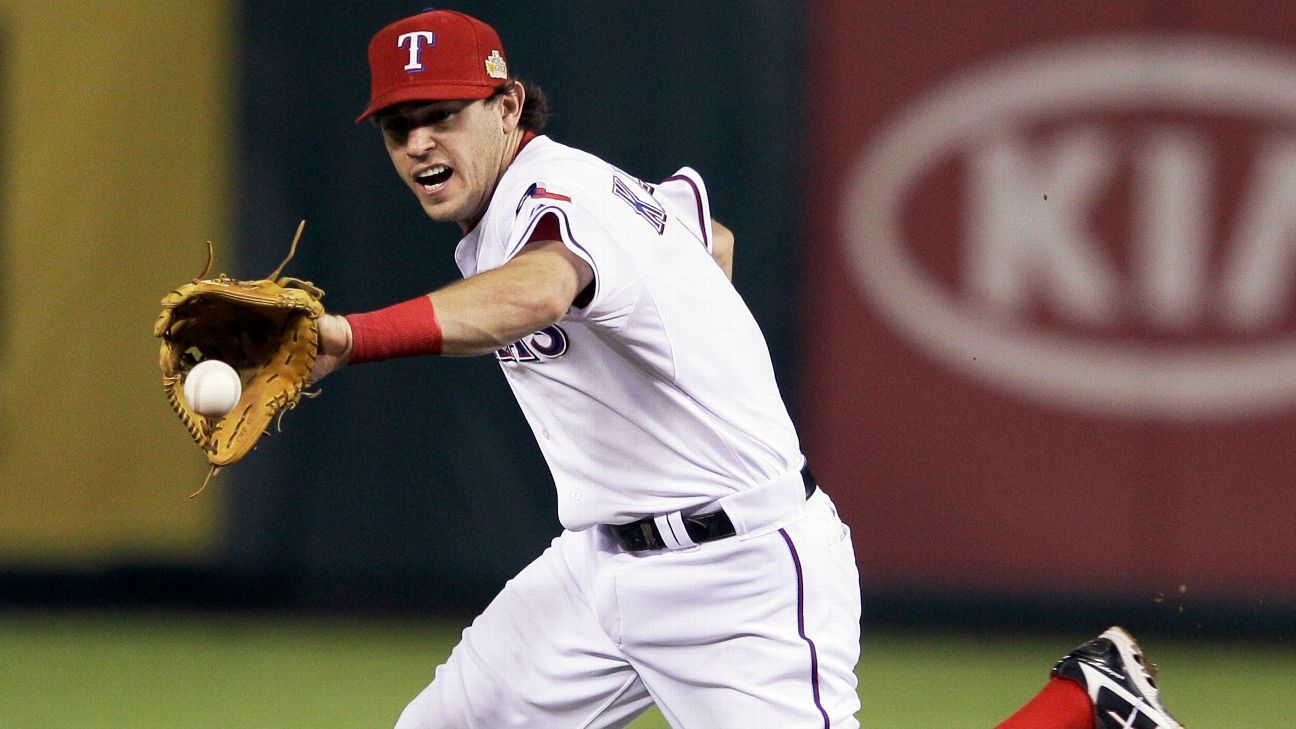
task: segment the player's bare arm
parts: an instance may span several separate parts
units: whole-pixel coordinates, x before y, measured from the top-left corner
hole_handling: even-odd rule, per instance
[[[488,354],[525,336],[558,322],[565,314],[578,294],[594,277],[589,265],[558,241],[537,241],[530,244],[507,264],[452,284],[430,294],[442,327],[444,356],[470,356]]]
[[[712,256],[728,278],[732,281],[733,273],[733,250],[735,239],[732,231],[713,219],[712,224]]]
[[[429,294],[442,334],[441,356],[470,356],[487,354],[559,321],[577,296],[592,280],[593,272],[585,261],[569,251],[560,241],[537,241],[529,244],[506,265],[451,284]],[[345,317],[329,314],[320,318],[321,346],[312,374],[312,382],[318,382],[330,372],[344,366],[352,344],[351,329]]]

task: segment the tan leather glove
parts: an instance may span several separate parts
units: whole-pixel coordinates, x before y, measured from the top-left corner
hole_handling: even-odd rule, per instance
[[[320,300],[324,292],[307,281],[279,276],[293,255],[305,224],[301,221],[287,258],[265,279],[246,281],[233,279],[223,274],[213,279],[204,278],[211,269],[214,254],[209,242],[207,266],[194,280],[165,295],[153,332],[161,339],[160,366],[169,403],[207,458],[211,467],[202,488],[220,468],[236,462],[252,450],[275,416],[296,407],[309,381],[320,343],[318,321],[325,311]],[[206,417],[194,411],[185,398],[183,385],[186,375],[197,363],[209,359],[221,360],[238,371],[243,384],[239,402],[222,417]]]

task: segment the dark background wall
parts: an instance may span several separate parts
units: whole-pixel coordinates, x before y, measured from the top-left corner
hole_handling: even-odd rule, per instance
[[[690,164],[710,181],[714,213],[738,233],[736,284],[765,330],[807,454],[855,532],[869,621],[1093,627],[1095,621],[1266,636],[1296,632],[1292,441],[1296,441],[1296,309],[1290,288],[1296,180],[1296,40],[1283,2],[1084,2],[1061,9],[1028,3],[666,2],[459,3],[500,29],[515,73],[546,88],[555,106],[551,134],[651,180]],[[274,269],[303,217],[307,233],[288,273],[320,283],[333,312],[368,310],[416,296],[459,277],[451,259],[458,229],[429,222],[391,171],[375,128],[352,123],[367,99],[366,43],[377,28],[423,8],[421,3],[228,2],[167,10],[143,1],[99,6],[74,37],[56,11],[29,4],[0,14],[5,35],[0,276],[7,297],[0,315],[0,600],[258,605],[329,610],[473,612],[558,532],[550,478],[493,359],[396,361],[341,371],[200,499],[185,500],[203,476],[202,461],[161,399],[150,323],[161,293],[199,268],[203,239],[217,240],[218,270],[253,278]],[[1230,279],[1227,262],[1260,243],[1277,252],[1269,269]],[[1239,325],[1221,301],[1251,295],[1273,319]],[[67,45],[95,62],[53,66],[44,60]],[[102,291],[92,316],[68,291]],[[1098,263],[1087,273],[1064,265],[1068,254]]]

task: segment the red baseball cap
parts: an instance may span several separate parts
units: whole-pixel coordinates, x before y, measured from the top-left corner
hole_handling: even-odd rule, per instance
[[[369,43],[368,56],[371,73],[371,99],[357,123],[390,106],[412,101],[465,100],[486,98],[509,77],[503,46],[495,30],[483,22],[462,13],[444,10],[433,10],[400,20],[380,30]]]

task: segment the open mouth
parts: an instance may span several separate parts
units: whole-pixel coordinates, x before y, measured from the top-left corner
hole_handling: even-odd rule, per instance
[[[445,165],[437,165],[414,175],[414,181],[426,192],[435,192],[441,189],[445,184],[453,175],[453,170]]]

